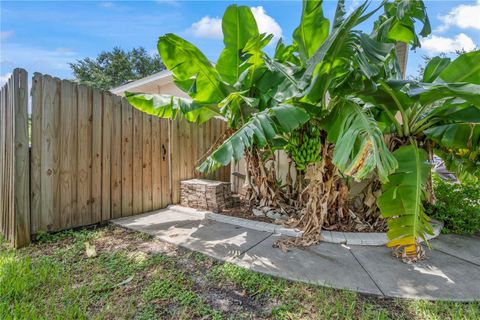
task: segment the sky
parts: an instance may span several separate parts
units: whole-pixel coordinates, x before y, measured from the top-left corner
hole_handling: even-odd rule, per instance
[[[4,82],[15,67],[25,68],[32,75],[35,71],[67,79],[74,78],[68,63],[87,57],[95,58],[101,51],[109,50],[116,46],[126,49],[142,46],[152,53],[156,52],[156,44],[158,37],[166,33],[174,33],[193,43],[202,50],[211,61],[216,61],[222,48],[221,17],[226,7],[233,3],[250,6],[259,26],[260,32],[274,33],[275,39],[282,38],[285,43],[291,43],[291,34],[298,24],[301,16],[301,1],[184,1],[180,0],[132,1],[8,1],[0,0],[0,84]],[[422,48],[409,53],[407,75],[415,75],[422,61],[422,56],[433,56],[461,49],[468,51],[480,48],[480,0],[468,1],[425,1],[432,26],[432,36],[421,39]],[[324,3],[325,15],[329,18],[333,17],[336,1],[331,0]],[[350,12],[360,4],[360,0],[349,0],[346,6]],[[369,33],[371,24],[365,23],[359,27]],[[273,43],[267,49],[267,53],[271,53],[274,47]],[[381,2],[373,1],[372,8]]]

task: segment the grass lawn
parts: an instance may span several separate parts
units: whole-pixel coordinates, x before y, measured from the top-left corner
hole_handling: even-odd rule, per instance
[[[470,303],[433,302],[385,299],[283,280],[246,270],[230,264],[219,262],[200,254],[181,249],[142,234],[110,226],[92,230],[70,231],[52,235],[42,235],[38,242],[24,249],[14,251],[0,243],[0,319],[244,319],[480,319],[480,302]],[[85,241],[96,247],[97,257],[88,258],[85,249]]]

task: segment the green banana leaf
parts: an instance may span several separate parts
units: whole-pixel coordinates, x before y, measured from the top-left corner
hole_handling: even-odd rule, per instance
[[[423,26],[420,35],[427,36],[431,33],[431,25],[423,1],[413,0],[400,0],[396,1],[384,1],[384,13],[378,17],[374,24],[373,37],[380,41],[384,42],[390,40],[403,42],[411,44],[413,49],[420,46],[420,42],[415,29],[415,20],[422,22]]]
[[[201,172],[210,172],[214,171],[220,167],[229,164],[232,160],[239,161],[243,157],[245,149],[250,147],[254,144],[260,148],[264,147],[268,144],[274,142],[280,134],[289,132],[303,124],[309,120],[309,116],[303,109],[289,105],[280,105],[255,114],[244,125],[225,141],[197,168]]]
[[[223,80],[233,85],[237,81],[241,74],[248,66],[244,64],[241,56],[242,51],[249,40],[259,35],[257,24],[253,15],[249,7],[245,6],[230,5],[226,10],[222,19],[222,29],[224,37],[223,39],[225,47],[220,55],[215,67]]]
[[[326,93],[333,81],[340,81],[346,78],[348,74],[359,69],[366,73],[367,78],[379,71],[376,59],[381,58],[381,64],[386,58],[386,48],[393,48],[393,46],[388,44],[383,45],[378,42],[373,51],[372,42],[376,42],[367,36],[363,36],[363,32],[351,30],[356,26],[370,17],[378,10],[378,8],[364,15],[369,2],[365,2],[352,12],[348,17],[344,18],[345,11],[343,1],[339,1],[335,17],[334,28],[310,59],[306,62],[306,70],[299,82],[299,88],[306,91],[304,92],[306,102],[312,102],[321,101],[324,106],[326,105]],[[378,50],[385,51],[383,55],[379,54]],[[349,62],[354,60],[354,66]]]
[[[310,58],[327,37],[329,32],[329,20],[324,17],[322,7],[323,1],[313,0],[303,0],[301,21],[299,26],[293,31],[293,41],[297,44],[299,53],[300,60],[304,63]]]
[[[423,149],[419,149],[415,144],[410,144],[399,148],[393,153],[399,165],[395,172],[389,178],[389,182],[382,186],[383,193],[378,199],[378,203],[382,216],[388,219],[389,230],[386,234],[390,240],[388,246],[405,247],[410,252],[416,252],[416,240],[420,238],[426,240],[426,234],[433,234],[428,216],[425,214],[422,202],[426,199],[425,194],[425,186],[430,173],[430,167],[427,154]]]
[[[431,59],[425,68],[423,76],[422,82],[427,83],[431,83],[435,81],[442,72],[450,63],[450,58],[442,58],[437,56]]]
[[[168,69],[173,73],[177,86],[188,94],[191,98],[200,103],[212,103],[220,101],[227,95],[228,90],[217,71],[201,51],[189,42],[173,34],[167,34],[159,38],[158,45],[158,50],[163,62]]]
[[[435,148],[434,153],[441,158],[444,162],[445,166],[448,171],[453,173],[458,179],[464,183],[475,182],[480,180],[480,151],[471,151],[467,149],[463,150],[448,150],[444,148]]]
[[[125,92],[125,96],[131,105],[142,112],[161,118],[176,118],[179,114],[189,121],[194,122],[202,123],[216,116],[221,116],[218,106],[201,104],[195,102],[189,99],[160,94],[149,94]]]
[[[433,126],[426,130],[424,132],[426,136],[440,145],[440,146],[451,149],[459,149],[480,150],[480,123],[466,122],[462,122],[460,123],[452,123]]]
[[[371,115],[369,111],[364,109],[359,105],[350,101],[342,101],[333,108],[331,115],[322,122],[322,126],[328,133],[328,140],[335,143],[335,147],[333,157],[333,163],[345,174],[354,177],[357,181],[365,178],[375,170],[382,182],[387,182],[390,174],[394,172],[398,165],[397,161],[388,149],[383,138],[383,134],[378,126],[376,121]]]
[[[466,82],[474,84],[480,85],[480,50],[469,52],[461,55],[447,66],[440,74],[441,79],[446,82]]]

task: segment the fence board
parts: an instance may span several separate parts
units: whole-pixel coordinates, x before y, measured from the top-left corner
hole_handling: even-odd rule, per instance
[[[152,139],[151,143],[152,147],[152,167],[152,205],[153,209],[157,209],[162,207],[162,174],[161,170],[162,160],[161,125],[162,120],[157,118],[153,118],[151,126],[151,135]]]
[[[102,180],[102,120],[103,98],[102,92],[98,90],[93,90],[92,97],[92,115],[91,119],[92,127],[92,159],[91,178],[92,176],[91,185],[91,205],[92,219],[91,223],[95,223],[102,220],[101,213]]]
[[[134,192],[133,195],[133,213],[136,214],[143,212],[143,195],[142,190],[143,184],[142,180],[143,180],[142,164],[143,158],[143,150],[142,146],[143,134],[142,127],[143,129],[143,114],[139,111],[135,109],[133,112],[133,183],[132,183]]]
[[[110,177],[111,173],[111,147],[110,149],[112,134],[112,120],[113,100],[113,96],[109,93],[103,92],[103,100],[104,104],[103,109],[102,142],[103,146],[102,151],[102,212],[101,216],[103,221],[107,220],[111,218],[111,181]]]
[[[74,226],[86,225],[91,223],[91,207],[90,203],[91,199],[91,153],[92,149],[91,144],[91,127],[90,123],[91,109],[90,97],[91,91],[85,85],[80,85],[78,88],[78,146],[78,160],[77,171],[78,169],[77,190],[78,214],[74,222]]]
[[[143,126],[142,130],[143,134],[142,144],[143,148],[143,161],[142,173],[143,177],[142,181],[143,203],[143,212],[147,212],[152,210],[152,166],[152,148],[151,143],[152,127],[152,117],[146,114],[143,114]]]
[[[15,228],[16,234],[14,243],[15,247],[21,247],[29,243],[30,239],[30,204],[29,200],[30,196],[29,182],[29,152],[28,129],[28,84],[27,73],[25,70],[17,69],[18,79],[15,96],[18,98],[15,105],[15,196],[14,205],[17,216],[15,220]]]
[[[121,143],[122,139],[121,124],[121,98],[118,96],[113,96],[112,121],[111,157],[112,161],[111,178],[111,188],[112,218],[117,218],[121,217],[121,209],[122,204],[121,199],[121,187],[122,173],[121,168],[122,164],[121,155]]]
[[[161,120],[160,123],[160,128],[161,158],[161,174],[162,188],[161,192],[162,204],[161,206],[164,207],[172,203],[172,170],[172,166],[171,137],[171,132],[172,120]]]
[[[41,185],[42,193],[41,212],[40,227],[44,230],[50,231],[56,228],[54,211],[56,207],[55,195],[57,191],[57,184],[58,152],[58,139],[56,117],[56,108],[55,97],[57,92],[54,78],[48,76],[43,79],[42,86],[42,91],[43,95],[42,104],[43,108],[42,113],[42,125],[41,136],[42,140],[41,155]]]
[[[122,105],[122,216],[129,216],[133,214],[133,159],[133,110],[126,100],[122,100]]]

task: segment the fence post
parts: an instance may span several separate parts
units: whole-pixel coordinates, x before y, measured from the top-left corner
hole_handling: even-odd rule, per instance
[[[28,75],[26,71],[22,69],[15,69],[13,75],[15,84],[14,89],[14,166],[14,192],[15,228],[15,233],[14,246],[17,248],[25,246],[30,243],[30,190],[29,186],[30,178],[29,144],[28,123]]]

